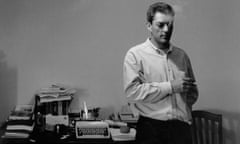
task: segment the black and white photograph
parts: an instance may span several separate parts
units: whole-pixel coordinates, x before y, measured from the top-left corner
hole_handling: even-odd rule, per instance
[[[240,144],[240,27],[240,0],[110,0],[0,0],[0,144],[42,144],[46,143],[57,144]]]

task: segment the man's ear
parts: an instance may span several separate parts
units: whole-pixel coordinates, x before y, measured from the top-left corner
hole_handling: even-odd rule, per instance
[[[147,28],[151,33],[152,31],[152,24],[148,22],[146,24]]]

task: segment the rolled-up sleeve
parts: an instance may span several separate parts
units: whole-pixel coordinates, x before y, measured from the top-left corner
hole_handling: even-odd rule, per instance
[[[133,52],[129,51],[128,51],[126,55],[124,60],[123,73],[123,77],[124,91],[126,96],[129,101],[133,101],[153,103],[157,102],[161,100],[165,97],[172,93],[172,90],[170,82],[146,82],[141,65],[141,63],[139,59]]]

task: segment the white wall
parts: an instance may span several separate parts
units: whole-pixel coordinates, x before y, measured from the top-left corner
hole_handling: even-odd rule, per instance
[[[0,93],[0,120],[3,121],[13,106],[17,103],[30,103],[33,99],[34,92],[41,87],[47,86],[53,83],[63,83],[79,89],[73,105],[71,109],[77,109],[80,101],[86,100],[89,105],[105,107],[111,112],[117,110],[126,102],[124,97],[122,83],[122,64],[125,53],[132,46],[146,40],[147,35],[147,31],[145,27],[145,14],[147,7],[154,1],[124,0],[51,0],[52,1],[44,0],[39,1],[35,0],[0,0],[0,84],[1,88]],[[238,95],[238,90],[240,83],[240,60],[239,56],[240,50],[239,40],[240,36],[240,31],[238,27],[240,24],[240,19],[238,6],[240,2],[236,0],[223,1],[215,0],[169,0],[168,2],[174,5],[177,9],[175,28],[175,32],[173,36],[173,43],[186,50],[192,61],[192,63],[199,86],[200,93],[200,97],[194,109],[206,109],[223,114],[224,120],[224,129],[225,143],[234,144],[240,143],[240,99]]]

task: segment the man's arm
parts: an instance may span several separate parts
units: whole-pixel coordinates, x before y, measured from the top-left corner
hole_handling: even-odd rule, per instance
[[[186,76],[189,77],[195,81],[195,85],[190,89],[187,95],[187,102],[189,106],[191,106],[197,101],[199,94],[198,89],[195,78],[191,63],[191,62],[188,56],[186,54],[186,58],[187,70]]]
[[[133,101],[135,101],[153,103],[157,102],[167,96],[171,93],[172,93],[171,83],[169,82],[146,82],[146,81],[143,75],[142,68],[140,61],[136,59],[138,58],[132,52],[128,52],[125,57],[124,64],[123,74],[124,78],[124,90],[128,100]]]

